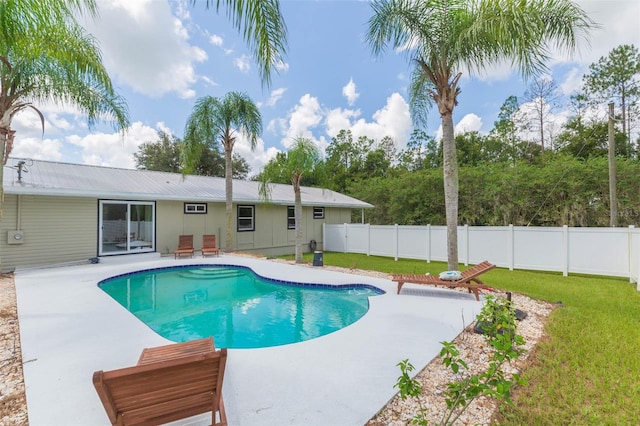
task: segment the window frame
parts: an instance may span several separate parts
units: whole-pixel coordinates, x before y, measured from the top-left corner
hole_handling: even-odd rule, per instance
[[[237,232],[250,232],[255,231],[255,205],[237,205],[237,217],[236,221],[237,227]],[[251,209],[251,216],[241,216],[241,209]],[[250,226],[245,226],[241,225],[241,220],[250,220]]]
[[[290,230],[295,230],[295,206],[287,206],[287,229]],[[292,214],[292,215],[289,214],[293,213]]]
[[[313,207],[313,218],[316,219],[325,219],[325,208],[323,207]],[[317,209],[319,212],[319,214],[316,213]]]
[[[184,214],[207,214],[208,210],[208,206],[207,203],[203,203],[185,202],[184,205]],[[195,208],[191,211],[190,208]]]

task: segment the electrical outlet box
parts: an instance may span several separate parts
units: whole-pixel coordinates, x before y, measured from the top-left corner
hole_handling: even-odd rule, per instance
[[[15,231],[8,231],[8,239],[7,244],[22,244],[24,241],[24,232],[19,230]]]

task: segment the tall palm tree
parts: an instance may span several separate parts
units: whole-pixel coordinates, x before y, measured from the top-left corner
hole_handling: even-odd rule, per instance
[[[304,138],[297,138],[292,147],[286,154],[270,161],[265,167],[260,176],[260,194],[262,199],[270,200],[270,184],[274,181],[279,181],[283,178],[288,178],[293,186],[294,194],[295,238],[296,243],[295,252],[295,263],[302,263],[303,259],[303,240],[302,215],[301,184],[303,177],[312,173],[320,160],[320,153],[318,148],[311,140]]]
[[[232,21],[237,30],[242,32],[245,39],[253,53],[254,59],[257,63],[259,72],[263,85],[269,86],[271,79],[271,69],[280,65],[283,61],[283,57],[286,52],[287,29],[279,7],[279,0],[215,0],[216,12],[220,10],[220,4],[224,3],[227,10],[227,15]],[[206,0],[206,8],[210,7],[214,2],[214,0]],[[191,4],[195,5],[198,0],[191,0]]]
[[[255,147],[259,136],[262,131],[262,119],[260,111],[247,94],[236,92],[228,92],[223,99],[207,96],[198,99],[191,114],[188,118],[186,125],[184,142],[182,146],[183,174],[191,173],[201,154],[208,146],[218,139],[224,148],[225,157],[226,217],[226,240],[225,251],[229,252],[233,250],[233,181],[232,158],[233,150],[238,131],[243,134],[249,139],[252,151]]]
[[[34,104],[53,103],[74,106],[87,116],[90,127],[99,119],[111,120],[117,129],[124,130],[129,124],[128,111],[125,101],[115,91],[101,59],[101,54],[96,42],[75,20],[75,13],[87,13],[95,17],[98,11],[94,0],[16,0],[12,1],[0,1],[0,164],[4,165],[11,151],[15,131],[10,128],[15,115],[29,108],[39,115],[44,133],[44,117]],[[0,166],[0,196],[2,191],[3,174]]]
[[[368,23],[367,40],[375,54],[381,54],[389,44],[395,48],[405,50],[415,67],[410,88],[410,104],[415,123],[425,123],[428,107],[434,102],[438,109],[442,122],[443,164],[448,250],[448,269],[458,270],[457,226],[458,222],[458,173],[452,114],[460,93],[459,83],[463,70],[473,73],[508,60],[526,79],[547,69],[545,63],[550,59],[550,46],[574,52],[580,38],[585,38],[595,25],[582,9],[568,0],[373,0],[372,5],[374,14]]]

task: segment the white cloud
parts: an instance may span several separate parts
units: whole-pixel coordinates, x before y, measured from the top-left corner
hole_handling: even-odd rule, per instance
[[[289,64],[285,62],[281,61],[279,61],[279,62],[275,64],[275,68],[279,73],[283,73],[289,70]]]
[[[61,152],[62,146],[62,141],[55,139],[43,139],[31,137],[19,137],[17,133],[13,149],[11,153],[11,157],[16,157],[37,159],[53,161],[57,161],[62,160],[63,156]]]
[[[454,133],[459,134],[476,131],[480,131],[483,123],[481,118],[475,114],[471,113],[464,116],[456,125],[454,129]]]
[[[263,105],[271,107],[275,106],[278,101],[282,98],[287,89],[285,88],[278,88],[271,91],[269,98],[265,103],[256,103],[259,107]]]
[[[342,88],[342,92],[343,96],[347,99],[349,106],[353,106],[355,102],[358,98],[360,95],[356,90],[356,86],[352,78],[351,78],[349,82]]]
[[[159,97],[167,93],[174,93],[183,98],[191,98],[196,94],[191,87],[197,80],[194,64],[208,59],[206,53],[201,48],[189,45],[187,32],[179,19],[173,16],[168,2],[151,0],[99,0],[100,17],[97,21],[80,19],[85,28],[99,40],[104,62],[111,76],[122,83],[129,85],[137,92],[154,97]]]
[[[582,89],[582,83],[583,71],[576,67],[572,67],[570,71],[563,76],[563,80],[559,83],[558,87],[561,93],[565,96],[569,96],[576,93]]]
[[[387,98],[385,106],[377,111],[372,115],[373,121],[367,121],[362,117],[352,123],[350,127],[343,127],[341,128],[351,130],[354,140],[364,136],[379,141],[386,137],[391,137],[398,149],[404,149],[407,143],[412,127],[409,106],[402,96],[398,93],[394,93]],[[334,116],[332,120],[334,128],[327,128],[327,134],[334,135],[341,130],[334,125],[341,122]],[[351,114],[355,117],[357,114]],[[345,112],[350,113],[347,109]]]
[[[479,132],[482,127],[483,123],[481,117],[475,114],[471,113],[465,115],[454,127],[454,134],[456,135],[477,131]],[[443,135],[442,128],[441,124],[435,134],[435,140],[441,140]]]
[[[243,157],[249,165],[251,169],[249,175],[256,175],[262,171],[264,167],[271,159],[275,158],[278,152],[280,152],[277,148],[271,147],[265,150],[264,140],[258,139],[255,147],[252,151],[248,138],[241,134],[239,134],[234,145],[234,153]]]
[[[400,149],[406,146],[412,127],[408,104],[401,95],[395,93],[388,97],[385,106],[374,113],[372,117],[374,121],[368,121],[361,117],[361,110],[336,108],[328,110],[322,108],[317,98],[307,94],[302,97],[299,102],[289,114],[287,120],[281,119],[271,120],[267,126],[268,131],[285,136],[280,140],[283,146],[288,149],[296,137],[304,137],[314,141],[323,153],[330,142],[330,138],[334,137],[342,130],[351,130],[354,139],[365,136],[378,141],[387,136],[391,137]],[[324,123],[324,133],[318,132],[320,123]]]
[[[75,135],[67,137],[68,142],[82,149],[82,158],[84,164],[129,168],[135,168],[135,162],[133,157],[133,153],[137,152],[140,145],[146,142],[154,142],[158,140],[157,130],[153,128],[146,126],[139,122],[135,122],[129,127],[124,135],[120,133],[107,133],[97,132],[82,136]],[[165,124],[159,124],[160,127],[166,130]]]
[[[209,39],[210,43],[216,46],[221,47],[223,46],[223,38],[219,36],[214,34],[215,35],[211,35]]]
[[[300,98],[299,104],[294,107],[293,111],[289,114],[288,125],[285,136],[280,143],[287,148],[291,146],[295,138],[302,137],[308,138],[315,140],[311,131],[314,128],[322,121],[323,113],[317,98],[313,97],[309,94],[306,94]]]
[[[244,73],[247,73],[250,69],[251,66],[250,57],[246,55],[243,55],[233,60],[235,67],[239,70]]]
[[[637,22],[640,15],[640,3],[636,0],[576,0],[576,2],[596,23],[600,25],[600,29],[592,30],[590,34],[590,43],[586,43],[579,39],[579,50],[577,55],[571,56],[556,51],[554,55],[554,63],[561,63],[571,61],[587,66],[592,63],[597,61],[600,57],[605,56],[614,48],[623,44],[637,44],[640,39],[640,27]]]
[[[352,126],[352,120],[357,119],[361,114],[361,110],[353,110],[338,108],[336,108],[329,111],[326,117],[326,133],[332,138],[338,135],[341,130],[346,129],[350,129]]]

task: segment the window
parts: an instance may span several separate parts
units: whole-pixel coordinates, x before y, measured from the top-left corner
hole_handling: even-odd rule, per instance
[[[295,208],[292,206],[288,206],[287,209],[287,229],[295,229]]]
[[[324,219],[325,217],[324,211],[324,207],[314,207],[313,210],[313,218],[316,219]]]
[[[254,206],[240,206],[239,204],[237,212],[237,229],[239,232],[244,231],[255,231],[255,210]]]
[[[207,204],[205,203],[184,203],[184,213],[187,214],[206,214],[207,212]]]

